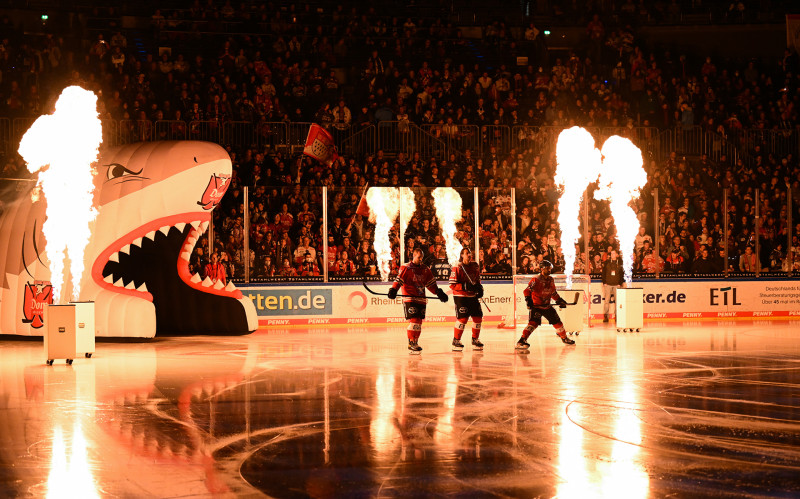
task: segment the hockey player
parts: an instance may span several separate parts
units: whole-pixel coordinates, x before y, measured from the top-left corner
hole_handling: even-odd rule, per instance
[[[389,299],[396,299],[398,291],[402,289],[405,318],[410,322],[407,328],[408,348],[413,353],[423,350],[418,344],[418,340],[421,334],[421,325],[425,316],[427,300],[424,293],[426,288],[436,295],[442,302],[448,302],[448,296],[445,291],[439,288],[435,278],[429,267],[422,263],[424,253],[420,248],[414,248],[412,255],[412,261],[402,266],[399,271],[396,279],[388,293]]]
[[[472,345],[475,350],[483,350],[483,344],[479,339],[482,324],[483,312],[479,300],[483,295],[483,287],[480,281],[480,269],[477,263],[473,261],[472,252],[467,248],[463,248],[460,254],[459,263],[451,269],[449,284],[453,292],[456,316],[456,320],[452,345],[454,351],[460,351],[464,348],[461,338],[469,318],[473,318],[472,339]]]
[[[555,299],[555,303],[561,308],[567,307],[567,302],[557,293],[554,280],[550,275],[552,270],[552,263],[544,259],[540,264],[540,274],[532,278],[523,292],[529,312],[529,321],[516,345],[517,349],[528,349],[530,346],[527,340],[534,330],[541,325],[542,316],[546,317],[550,324],[554,326],[563,343],[570,345],[575,343],[572,339],[568,338],[560,318],[550,302],[551,298]]]

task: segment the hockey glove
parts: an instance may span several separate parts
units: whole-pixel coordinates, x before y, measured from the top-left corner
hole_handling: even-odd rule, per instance
[[[398,291],[398,289],[391,287],[393,288],[390,288],[387,294],[388,298],[393,300],[397,297]]]
[[[463,290],[467,292],[475,292],[476,290],[476,285],[473,284],[469,282],[466,282],[462,284],[462,286]]]
[[[476,284],[476,298],[480,299],[481,298],[484,296],[484,289],[482,285],[480,284]]]
[[[534,306],[534,304],[532,299],[530,296],[526,296],[525,299],[526,304],[528,308],[528,309],[532,309]]]
[[[448,296],[443,289],[439,288],[438,288],[436,292],[437,297],[443,302],[445,303],[447,302],[449,298]]]
[[[559,298],[556,302],[556,303],[559,307],[559,308],[563,309],[567,307],[567,303],[563,298]]]

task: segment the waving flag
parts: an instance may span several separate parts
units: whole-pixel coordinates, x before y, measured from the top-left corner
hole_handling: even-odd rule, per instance
[[[312,124],[309,130],[303,153],[329,166],[339,157],[334,142],[332,135],[322,127],[316,124]]]

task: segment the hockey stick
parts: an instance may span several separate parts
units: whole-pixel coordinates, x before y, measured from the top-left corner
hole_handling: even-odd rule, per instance
[[[580,293],[576,293],[575,299],[572,303],[568,302],[566,303],[568,306],[577,304],[579,299],[580,299]],[[507,327],[506,322],[502,322],[498,324],[497,328],[500,329],[513,329],[513,327]],[[541,306],[541,308],[547,308],[547,307],[556,305],[555,303],[551,303],[546,306]]]
[[[370,293],[374,295],[381,296],[387,296],[388,298],[388,293],[381,293],[373,290],[367,286],[366,281],[362,281],[363,287]],[[434,298],[430,298],[426,295],[422,296],[416,296],[410,295],[398,294],[395,296],[400,297],[419,298],[432,299]]]
[[[575,305],[577,304],[579,299],[580,299],[580,292],[576,292],[575,294],[575,298],[573,302],[567,302],[567,305]],[[562,290],[566,292],[572,291],[574,290]]]

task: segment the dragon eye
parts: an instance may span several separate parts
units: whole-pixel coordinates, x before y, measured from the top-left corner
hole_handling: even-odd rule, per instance
[[[128,169],[124,166],[117,163],[113,163],[106,166],[108,167],[107,174],[107,179],[111,180],[130,175],[138,175],[142,172],[142,168],[137,172]]]

